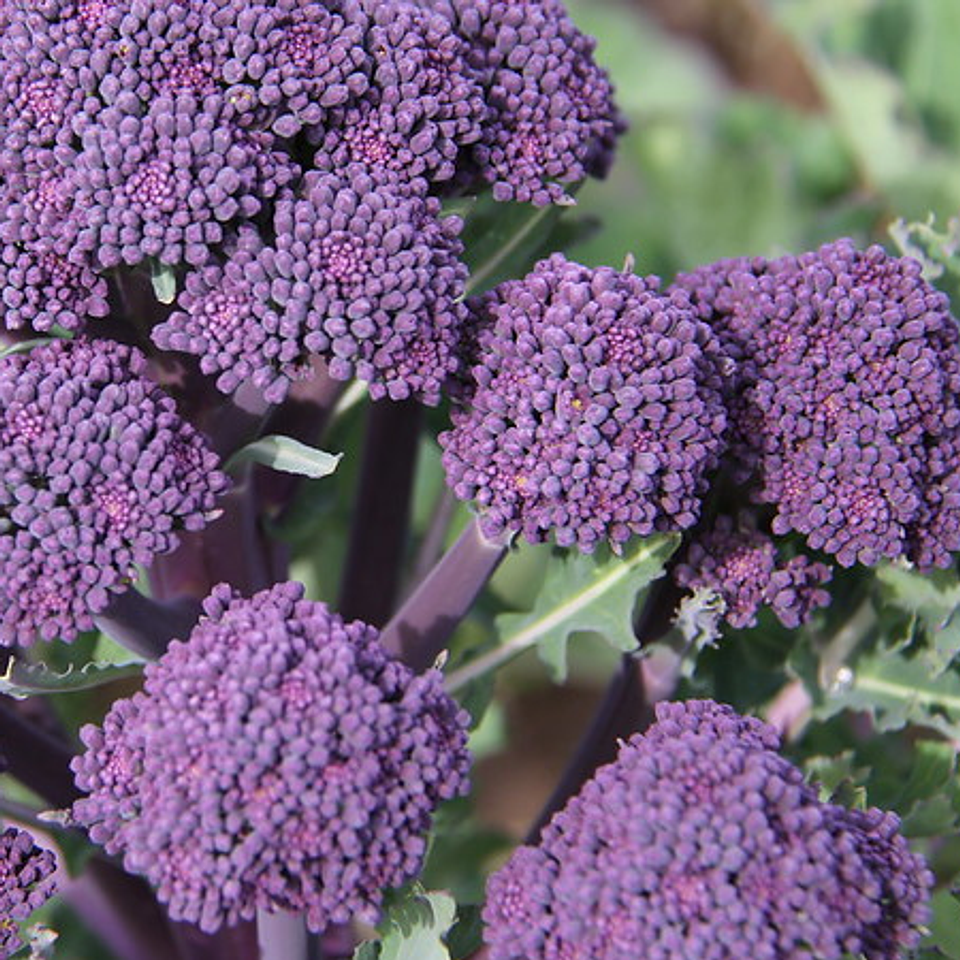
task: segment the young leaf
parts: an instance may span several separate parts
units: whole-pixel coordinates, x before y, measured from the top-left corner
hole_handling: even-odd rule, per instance
[[[923,655],[935,675],[943,673],[960,651],[960,577],[955,570],[937,570],[924,575],[896,564],[886,564],[876,568],[876,576],[883,589],[884,598],[898,608],[916,616],[919,625],[929,643]]]
[[[9,345],[0,350],[0,359],[12,355],[27,352],[35,347],[50,343],[57,338],[47,337],[42,338],[37,338],[24,341],[20,341]]]
[[[175,268],[155,261],[151,265],[151,280],[155,297],[160,303],[168,305],[174,302],[177,294],[177,281]]]
[[[425,892],[417,885],[397,893],[377,929],[381,936],[380,941],[369,941],[360,945],[354,953],[354,960],[450,960],[450,954],[442,939],[454,923],[456,916],[456,905],[452,897],[443,892]]]
[[[11,656],[3,673],[0,677],[0,693],[18,699],[24,699],[32,695],[64,693],[94,688],[122,678],[139,676],[143,668],[143,662],[114,663],[97,661],[86,663],[78,668],[71,664],[62,672],[52,670],[44,663],[29,664],[18,661]]]
[[[253,442],[236,452],[227,463],[226,468],[229,472],[241,465],[251,462],[264,465],[279,471],[290,473],[314,479],[328,476],[336,470],[343,454],[332,454],[304,444],[292,438],[280,435],[270,435]]]
[[[559,682],[566,676],[566,645],[572,635],[586,632],[599,633],[618,650],[631,651],[639,645],[633,629],[633,613],[638,593],[663,573],[664,565],[679,544],[679,537],[674,534],[634,540],[619,557],[604,549],[587,556],[571,550],[551,564],[533,609],[527,613],[501,615],[495,622],[502,644],[449,675],[448,688],[454,689],[511,659],[536,644],[541,657]]]
[[[909,658],[901,654],[881,649],[859,657],[853,667],[843,678],[844,682],[834,684],[829,691],[821,691],[822,701],[816,706],[815,715],[820,718],[830,717],[844,709],[871,713],[880,731],[897,730],[909,724],[931,727],[952,739],[960,738],[960,677],[953,669],[933,677],[924,659],[917,657]]]

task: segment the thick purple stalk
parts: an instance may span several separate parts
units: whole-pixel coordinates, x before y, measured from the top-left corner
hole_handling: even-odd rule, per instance
[[[184,923],[170,923],[181,960],[260,960],[260,952],[257,940],[256,923],[250,920],[231,927],[225,927],[215,934],[204,934],[198,927]],[[300,960],[295,956],[291,956],[289,960]]]
[[[159,602],[146,597],[133,587],[121,594],[116,595],[107,609],[94,617],[98,628],[121,645],[147,659],[157,659],[163,653],[171,639],[186,637],[196,622],[200,611],[199,603],[189,597],[167,602]]]
[[[284,912],[278,913],[270,913],[258,910],[257,919],[258,939],[260,950],[260,960],[305,960],[308,955],[308,934],[303,916]]]
[[[397,402],[384,400],[370,405],[359,489],[354,506],[350,540],[341,586],[338,609],[344,619],[360,618],[375,626],[383,626],[393,611],[399,584],[400,569],[409,529],[410,498],[412,493],[423,407],[413,399]]]
[[[507,533],[497,540],[490,540],[483,535],[475,519],[465,529],[455,543],[386,625],[381,634],[381,641],[387,649],[418,672],[429,668],[447,644],[448,640],[507,553],[512,535]]]
[[[79,795],[69,768],[72,752],[64,742],[26,719],[18,708],[4,698],[0,702],[0,745],[10,773],[55,808],[68,808]]]

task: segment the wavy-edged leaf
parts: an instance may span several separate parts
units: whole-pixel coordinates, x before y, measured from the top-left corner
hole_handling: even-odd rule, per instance
[[[535,645],[556,679],[561,682],[566,676],[566,650],[569,639],[577,633],[599,633],[616,649],[626,652],[636,649],[638,644],[633,627],[633,615],[638,593],[663,574],[665,564],[681,540],[675,533],[633,540],[620,557],[603,548],[590,555],[569,550],[551,563],[533,609],[526,613],[500,615],[495,623],[501,644],[471,661],[448,677],[448,688],[454,690],[494,669]]]
[[[909,724],[924,726],[937,730],[952,739],[960,738],[960,677],[953,669],[934,676],[923,658],[906,656],[901,653],[880,649],[860,656],[852,666],[846,668],[829,690],[819,692],[820,699],[815,709],[815,715],[821,718],[830,717],[845,709],[867,712],[873,716],[879,731],[898,730]]]
[[[881,586],[883,598],[889,603],[914,616],[927,642],[922,654],[934,674],[938,675],[948,668],[960,652],[960,578],[956,570],[938,570],[924,574],[897,564],[886,564],[876,569],[876,577]]]
[[[893,222],[889,228],[890,235],[904,255],[912,257],[921,263],[924,277],[945,291],[951,298],[956,310],[960,305],[960,218],[950,218],[944,230],[937,229],[935,216],[931,213],[925,221],[907,222],[901,218]]]
[[[33,695],[46,695],[72,692],[94,688],[121,679],[140,676],[143,669],[143,662],[118,663],[103,661],[93,661],[78,667],[71,664],[63,671],[52,670],[44,663],[29,664],[17,660],[11,656],[3,673],[0,677],[0,693],[18,699],[24,699]]]
[[[455,900],[444,891],[426,892],[417,883],[410,887],[395,892],[387,898],[387,907],[383,920],[378,924],[379,942],[371,941],[360,945],[354,953],[354,960],[450,960],[450,954],[443,939],[454,923],[457,911]]]
[[[226,469],[230,470],[250,462],[257,463],[279,471],[290,473],[315,479],[324,477],[334,473],[341,459],[343,454],[332,454],[283,435],[269,435],[251,443],[236,452],[227,463]]]

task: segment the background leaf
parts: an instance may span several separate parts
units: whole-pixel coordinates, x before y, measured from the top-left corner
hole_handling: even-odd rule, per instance
[[[16,660],[11,655],[4,672],[0,677],[0,693],[18,699],[24,699],[31,695],[64,693],[90,689],[121,679],[140,676],[143,669],[143,662],[118,663],[94,661],[75,668],[71,663],[62,673],[51,669],[44,663],[31,664]]]
[[[232,456],[227,464],[227,469],[231,470],[237,466],[252,462],[264,465],[280,471],[316,479],[330,475],[336,470],[343,454],[332,454],[305,444],[290,437],[279,435],[271,435],[262,438],[244,447]]]

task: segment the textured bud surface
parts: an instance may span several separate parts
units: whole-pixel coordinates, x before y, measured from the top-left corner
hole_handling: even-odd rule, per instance
[[[557,255],[540,262],[524,280],[505,282],[478,304],[473,366],[463,409],[453,411],[454,429],[440,436],[448,482],[460,499],[477,501],[485,534],[493,536],[515,529],[533,543],[553,534],[560,545],[575,544],[586,553],[605,539],[618,546],[631,536],[690,527],[697,518],[707,470],[715,466],[722,447],[726,417],[720,394],[721,353],[708,327],[694,315],[685,294],[665,296],[657,291],[657,278],[642,278],[606,268],[588,269]]]
[[[77,785],[90,795],[76,802],[73,814],[109,852],[122,854],[127,869],[147,876],[175,919],[196,923],[209,932],[254,916],[257,909],[304,912],[313,931],[358,915],[375,919],[382,889],[402,884],[420,871],[432,812],[438,804],[467,790],[466,715],[445,692],[436,670],[418,676],[383,651],[375,629],[359,621],[345,623],[322,604],[304,600],[301,585],[285,582],[245,600],[221,584],[204,603],[205,615],[186,642],[174,641],[161,660],[146,667],[144,691],[114,704],[101,728],[86,726],[80,734],[88,751],[74,762]]]
[[[734,960],[747,956],[761,960],[838,960],[848,954],[874,960],[894,960],[919,941],[933,878],[921,858],[909,852],[895,815],[875,810],[851,810],[820,801],[799,770],[776,752],[779,737],[771,727],[707,700],[657,705],[657,723],[622,746],[617,761],[602,768],[547,826],[537,847],[522,847],[489,879],[484,917],[491,960]]]
[[[200,530],[214,514],[218,496],[227,488],[227,478],[217,470],[218,460],[201,435],[178,415],[173,400],[145,376],[146,358],[134,349],[107,341],[58,340],[0,360],[0,643],[30,645],[36,636],[69,640],[93,625],[92,616],[108,607],[111,593],[123,592],[136,576],[136,564],[149,564],[155,555],[171,552],[178,542],[177,530]]]

